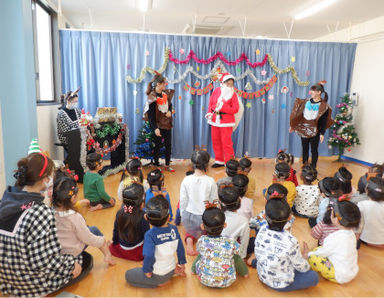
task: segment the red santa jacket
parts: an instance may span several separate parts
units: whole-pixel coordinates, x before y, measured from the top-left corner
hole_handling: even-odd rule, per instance
[[[210,97],[208,111],[209,113],[214,113],[213,116],[211,120],[207,122],[211,125],[219,127],[231,127],[235,126],[235,119],[234,115],[239,111],[239,103],[236,92],[230,99],[224,101],[223,105],[218,115],[214,111],[216,107],[217,102],[220,97],[221,92],[221,88],[219,87],[215,89]],[[217,117],[221,117],[218,120]]]

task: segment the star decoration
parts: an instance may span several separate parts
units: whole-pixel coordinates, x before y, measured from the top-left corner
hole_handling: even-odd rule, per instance
[[[296,60],[295,56],[292,56],[291,58],[291,62],[293,62],[293,64]]]
[[[256,49],[256,55],[260,55],[260,49]]]
[[[261,73],[262,76],[264,76],[268,73],[267,72],[266,70],[262,70]]]
[[[22,204],[20,208],[22,209],[20,210],[26,210],[27,209],[27,205],[23,204],[23,206]]]
[[[241,68],[239,66],[237,69],[237,72],[241,72]]]
[[[133,90],[133,95],[136,96],[138,92],[136,91],[138,90]]]
[[[191,99],[189,102],[190,105],[193,105],[194,103],[195,102]]]
[[[183,55],[184,55],[185,51],[185,49],[181,48],[179,51],[180,54]]]
[[[273,96],[272,94],[268,96],[269,101],[270,100],[273,100],[274,98],[274,94]]]
[[[200,71],[200,67],[198,66],[196,67],[197,71]]]
[[[182,98],[181,94],[178,98],[180,101]]]
[[[284,104],[281,104],[281,108],[284,109],[286,108],[286,104],[282,103]]]
[[[251,108],[252,107],[252,103],[250,102],[249,101],[246,105],[247,108]]]

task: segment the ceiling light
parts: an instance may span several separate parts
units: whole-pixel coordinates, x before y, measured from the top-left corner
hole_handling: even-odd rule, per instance
[[[152,4],[153,0],[138,0],[136,1],[137,3],[137,7],[142,13],[146,13],[147,12],[152,8]]]
[[[304,18],[308,17],[319,12],[320,11],[333,4],[337,1],[335,0],[324,0],[320,2],[311,6],[310,8],[306,9],[298,14],[293,18],[296,20],[300,20]]]

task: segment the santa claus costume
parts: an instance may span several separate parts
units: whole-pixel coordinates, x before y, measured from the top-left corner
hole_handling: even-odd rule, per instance
[[[215,158],[215,163],[211,166],[214,168],[224,166],[226,162],[234,156],[234,152],[232,138],[232,133],[238,123],[235,116],[239,111],[242,104],[239,100],[233,86],[234,80],[234,76],[228,73],[224,73],[221,77],[221,86],[215,89],[212,94],[209,101],[208,113],[205,116],[211,126],[211,134],[213,147]]]

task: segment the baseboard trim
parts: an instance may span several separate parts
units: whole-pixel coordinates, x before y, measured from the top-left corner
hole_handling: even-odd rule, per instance
[[[371,163],[364,161],[354,158],[348,156],[342,155],[341,158],[347,160],[355,162],[361,164],[371,167],[374,164],[372,163]]]

